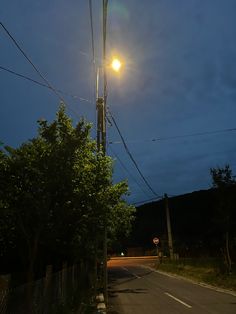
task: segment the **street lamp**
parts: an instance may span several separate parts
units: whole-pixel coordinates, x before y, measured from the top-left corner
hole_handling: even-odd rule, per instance
[[[116,72],[119,72],[121,68],[122,64],[120,60],[118,58],[114,58],[111,63],[111,65],[112,69]]]

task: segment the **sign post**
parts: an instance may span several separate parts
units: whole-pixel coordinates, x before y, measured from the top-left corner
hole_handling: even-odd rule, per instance
[[[153,238],[153,242],[156,246],[156,250],[157,254],[158,257],[158,250],[159,238],[155,237]]]

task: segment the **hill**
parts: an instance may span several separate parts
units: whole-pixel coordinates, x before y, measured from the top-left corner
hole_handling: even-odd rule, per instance
[[[208,189],[194,192],[187,194],[169,198],[169,205],[173,239],[174,243],[174,250],[184,256],[217,255],[222,245],[222,233],[217,222],[217,189]],[[163,199],[159,201],[150,203],[137,207],[136,218],[133,226],[133,230],[130,236],[123,244],[127,247],[141,247],[146,250],[155,248],[152,242],[153,237],[160,237],[160,245],[164,253],[167,251],[167,235],[165,203]]]

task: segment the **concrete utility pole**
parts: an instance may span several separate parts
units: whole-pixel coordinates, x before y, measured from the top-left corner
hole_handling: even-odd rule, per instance
[[[97,143],[98,151],[102,148],[103,155],[106,156],[106,123],[107,101],[107,68],[106,45],[106,38],[107,20],[108,0],[103,0],[103,24],[102,28],[103,34],[103,62],[102,66],[97,68],[96,91],[96,98],[97,120]],[[103,249],[103,280],[104,296],[104,300],[107,305],[108,299],[107,289],[108,285],[107,266],[107,214],[105,211],[103,220],[104,224]],[[111,66],[115,72],[119,72],[121,66],[121,62],[116,58],[114,58]],[[99,81],[102,73],[103,79],[103,95],[99,97]]]
[[[167,194],[164,194],[165,202],[166,215],[167,223],[168,240],[168,244],[169,250],[170,258],[172,261],[174,257],[173,250],[173,245],[172,236],[171,225],[169,209],[168,198]]]
[[[106,155],[106,120],[107,100],[107,85],[106,64],[107,63],[106,56],[106,38],[107,18],[107,14],[108,0],[103,0],[103,105],[103,115],[102,119],[103,119],[102,139],[102,143],[104,155]],[[108,284],[107,263],[107,213],[105,213],[104,218],[104,238],[103,253],[104,259],[103,263],[104,269],[104,296],[105,304],[108,305]]]
[[[106,112],[107,90],[106,61],[106,32],[107,16],[107,12],[108,0],[103,0],[103,24],[102,28],[103,34],[103,62],[102,67],[98,67],[97,71],[96,88],[96,98],[97,120],[97,143],[98,151],[102,148],[103,155],[106,156]],[[103,282],[104,296],[104,300],[107,306],[108,300],[108,296],[107,289],[108,285],[107,266],[107,213],[104,213],[103,221],[104,225],[103,228]],[[101,98],[99,95],[99,85],[100,73],[101,69],[103,76],[103,95]]]

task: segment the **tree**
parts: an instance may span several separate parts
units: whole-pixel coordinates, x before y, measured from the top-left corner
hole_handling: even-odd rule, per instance
[[[212,183],[213,187],[217,189],[218,193],[217,192],[218,200],[217,216],[216,220],[219,226],[224,238],[224,248],[223,246],[222,251],[224,258],[225,264],[227,268],[227,272],[230,273],[232,269],[232,262],[230,252],[230,240],[235,233],[235,226],[236,228],[235,219],[235,213],[236,191],[236,181],[233,176],[229,165],[224,166],[226,167],[220,168],[221,167],[215,168],[211,168],[210,170],[212,178]]]
[[[64,106],[61,106],[54,121],[50,123],[44,120],[39,121],[38,136],[15,149],[6,146],[4,151],[0,151],[0,181],[2,188],[0,196],[0,220],[4,221],[6,228],[0,227],[0,245],[6,242],[5,255],[10,252],[10,242],[15,255],[23,258],[21,263],[28,271],[28,282],[33,280],[36,267],[41,263],[52,262],[59,259],[73,261],[86,258],[93,258],[96,253],[96,243],[102,240],[101,235],[105,221],[108,225],[109,234],[114,237],[124,227],[126,233],[129,228],[134,208],[126,204],[122,199],[122,195],[126,194],[128,190],[128,185],[124,182],[112,184],[112,161],[110,157],[104,156],[97,151],[96,144],[90,137],[91,125],[81,119],[74,128],[70,118],[66,115]]]

